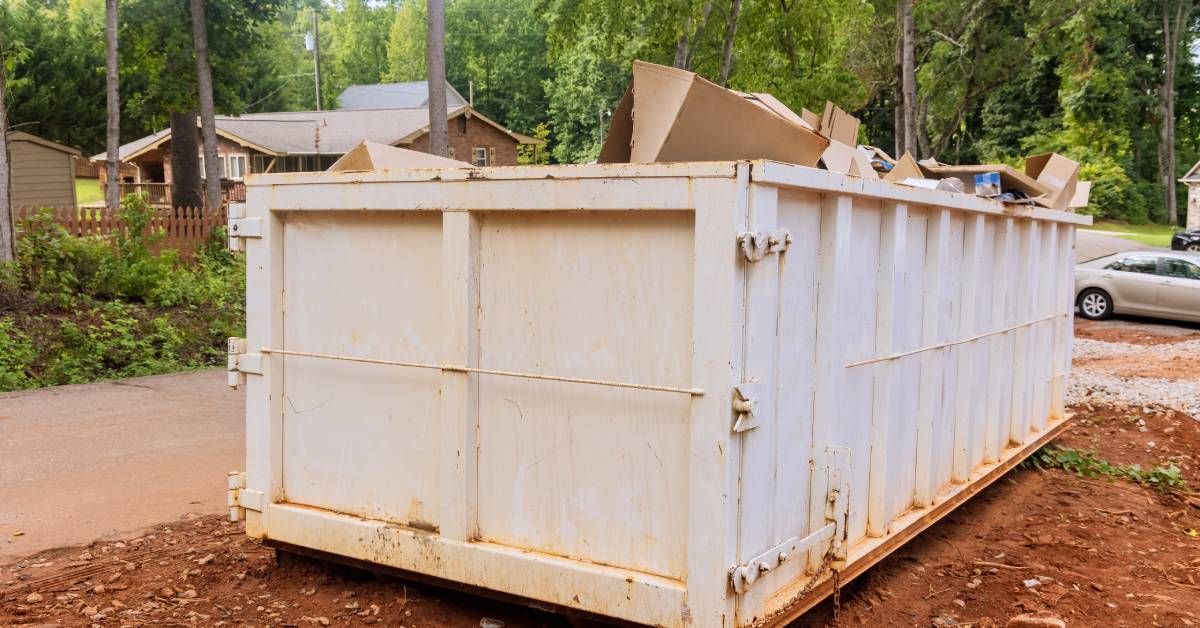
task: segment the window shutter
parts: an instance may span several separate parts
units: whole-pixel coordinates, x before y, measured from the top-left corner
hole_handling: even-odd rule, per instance
[[[487,152],[488,157],[487,162],[488,166],[496,166],[496,156],[494,147],[488,147]]]

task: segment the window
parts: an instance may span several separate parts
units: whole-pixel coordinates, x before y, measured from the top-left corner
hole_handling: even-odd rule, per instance
[[[226,157],[227,163],[226,168],[227,178],[234,180],[239,180],[243,179],[246,173],[246,155],[229,155]]]
[[[1138,256],[1136,257],[1126,257],[1111,263],[1104,269],[1117,271],[1148,274],[1157,274],[1157,258],[1151,257]]]
[[[472,163],[476,166],[489,166],[489,149],[485,147],[474,147],[472,150]]]
[[[219,155],[218,162],[220,166],[220,177],[225,179],[227,170],[225,160]],[[206,172],[205,167],[205,160],[202,152],[199,156],[199,167],[202,180],[204,177]]]
[[[1194,264],[1184,260],[1175,258],[1163,258],[1163,274],[1171,277],[1200,280],[1200,267]]]

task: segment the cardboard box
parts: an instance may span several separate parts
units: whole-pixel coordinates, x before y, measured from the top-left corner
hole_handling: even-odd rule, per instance
[[[600,163],[711,161],[746,159],[768,159],[814,167],[830,142],[800,122],[776,110],[784,105],[776,100],[751,95],[754,101],[739,93],[721,87],[690,72],[635,60],[633,71],[633,84],[615,110],[609,132],[598,159]]]
[[[1001,186],[1001,181],[999,172],[992,171],[992,172],[981,173],[974,175],[974,184],[975,194],[979,196],[990,197],[1000,195],[1002,191]]]
[[[970,165],[926,165],[922,164],[922,168],[934,177],[956,177],[963,180],[965,192],[974,194],[974,175],[996,172],[1000,178],[1002,191],[1016,190],[1022,192],[1031,198],[1038,198],[1050,192],[1049,188],[1032,177],[1011,167],[1004,164]]]
[[[1043,197],[1033,199],[1039,204],[1052,209],[1067,209],[1074,195],[1078,180],[1079,164],[1057,153],[1048,153],[1026,157],[1025,162],[1025,174],[1035,179],[1048,190]]]
[[[906,151],[895,164],[893,168],[883,178],[888,181],[896,182],[900,182],[910,178],[918,179],[926,177],[925,176],[920,166],[911,153]]]
[[[818,131],[827,138],[851,146],[856,146],[860,121],[832,103],[831,101],[827,101]]]

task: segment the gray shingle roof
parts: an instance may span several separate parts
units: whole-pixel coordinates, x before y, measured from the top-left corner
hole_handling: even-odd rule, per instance
[[[428,81],[414,81],[410,82],[363,85],[353,85],[345,89],[338,98],[341,109],[348,110],[410,108],[426,107],[428,102]],[[466,100],[447,81],[447,107],[452,108],[467,104]]]

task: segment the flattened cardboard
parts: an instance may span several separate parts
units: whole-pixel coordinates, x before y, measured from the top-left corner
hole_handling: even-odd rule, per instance
[[[327,172],[365,171],[410,168],[439,168],[443,167],[474,168],[472,164],[418,151],[409,150],[371,141],[364,141],[346,153],[327,169]]]
[[[822,160],[827,170],[865,178],[878,178],[878,174],[871,165],[869,157],[858,149],[836,141],[831,141],[822,155]]]
[[[808,166],[815,165],[828,144],[827,140],[808,128],[791,120],[762,101],[752,102],[738,93],[718,86],[690,72],[635,60],[633,72],[632,104],[627,113],[620,104],[614,114],[610,133],[601,151],[600,163],[613,163],[624,157],[623,145],[629,145],[627,162],[717,161],[743,159],[768,159]],[[627,123],[632,128],[627,136],[623,131]]]
[[[1089,202],[1090,192],[1092,185],[1092,181],[1078,181],[1073,195],[1067,206],[1068,209],[1078,209],[1087,207]]]
[[[974,175],[994,171],[999,172],[1003,191],[1016,190],[1023,192],[1031,198],[1037,198],[1049,192],[1047,187],[1033,178],[1005,164],[965,165],[945,165],[931,166],[922,164],[922,168],[933,175],[939,177],[955,176],[963,180],[965,192],[974,194]]]
[[[821,123],[821,117],[815,113],[802,107],[801,114],[801,118],[813,129],[819,131]]]
[[[910,178],[923,178],[924,174],[920,166],[910,152],[906,151],[895,163],[895,166],[882,179],[893,182],[900,182]]]
[[[860,124],[859,120],[835,105],[831,101],[827,101],[818,131],[829,139],[853,146],[857,144],[858,129]]]
[[[1066,209],[1074,195],[1078,179],[1079,164],[1057,153],[1047,153],[1027,157],[1025,161],[1025,174],[1035,179],[1047,189],[1047,193],[1041,198],[1034,199],[1039,205],[1054,209]]]
[[[612,115],[610,126],[598,158],[598,163],[626,163],[630,161],[630,157],[633,128],[633,120],[632,115],[634,98],[632,86],[630,86],[622,97]]]
[[[753,93],[746,95],[747,99],[762,105],[769,110],[783,118],[810,130],[816,131],[816,128],[812,126],[797,114],[772,95],[768,93]]]

